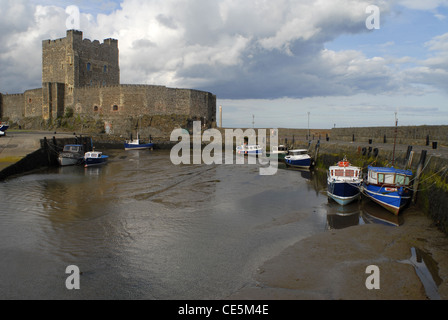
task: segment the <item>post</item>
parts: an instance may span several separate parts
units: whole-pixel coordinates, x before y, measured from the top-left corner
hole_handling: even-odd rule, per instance
[[[417,199],[417,193],[419,184],[419,180],[424,164],[426,159],[426,155],[427,151],[426,150],[422,150],[422,151],[419,163],[417,169],[416,175],[413,186],[413,190],[412,203],[415,204]]]
[[[219,106],[220,120],[220,122],[219,127],[222,128],[222,106]]]
[[[405,161],[405,169],[407,169],[409,165],[410,167],[412,147],[413,146],[409,145],[407,151]]]

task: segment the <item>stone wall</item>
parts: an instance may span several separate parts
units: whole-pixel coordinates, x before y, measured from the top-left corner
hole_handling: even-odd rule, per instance
[[[409,144],[422,145],[426,144],[427,139],[431,142],[436,141],[442,144],[448,145],[448,125],[442,125],[438,126],[397,126],[397,143],[404,144]],[[331,138],[334,140],[350,141],[367,142],[370,140],[373,142],[384,142],[385,138],[387,143],[393,143],[395,134],[395,127],[366,127],[364,128],[333,128],[331,131]]]
[[[39,88],[37,89],[29,90],[25,91],[24,96],[24,116],[27,117],[42,116],[42,90],[43,89]]]
[[[2,118],[7,119],[10,121],[17,122],[24,117],[24,94],[9,94],[7,95],[3,95],[3,111]]]

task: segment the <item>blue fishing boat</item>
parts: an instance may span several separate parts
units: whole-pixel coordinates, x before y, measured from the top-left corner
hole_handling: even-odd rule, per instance
[[[363,193],[369,198],[389,211],[396,215],[410,202],[412,196],[411,183],[413,175],[412,171],[408,170],[397,169],[393,167],[376,167],[368,166],[368,170],[367,177],[364,181],[362,188]]]
[[[289,150],[288,154],[285,158],[285,164],[288,166],[299,168],[310,168],[312,160],[306,149],[297,149],[293,150]]]
[[[341,205],[345,205],[350,203],[359,198],[361,193],[362,179],[361,177],[362,169],[356,166],[352,166],[346,158],[343,159],[336,164],[338,165],[330,166],[327,175],[327,195]]]
[[[108,160],[109,156],[105,155],[102,154],[102,152],[96,151],[89,151],[91,152],[86,152],[84,156],[84,166],[87,167],[105,164]]]
[[[154,147],[154,143],[150,142],[146,143],[141,142],[140,137],[139,139],[139,134],[137,131],[137,138],[135,139],[132,138],[132,134],[130,140],[126,140],[124,144],[124,149],[127,150],[138,150],[151,149]]]

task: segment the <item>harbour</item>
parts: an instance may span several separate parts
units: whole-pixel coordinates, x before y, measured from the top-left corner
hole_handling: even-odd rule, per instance
[[[1,280],[6,299],[310,299],[415,299],[446,298],[448,266],[446,250],[447,239],[430,218],[414,206],[395,216],[366,198],[341,206],[327,196],[325,171],[318,168],[311,170],[297,170],[280,163],[277,173],[271,176],[259,176],[258,166],[250,163],[226,165],[172,165],[168,149],[126,151],[122,148],[101,148],[111,157],[105,166],[86,168],[78,166],[44,168],[34,172],[9,178],[0,184],[0,193],[4,195],[2,217]],[[415,246],[435,261],[436,295],[425,290],[426,280],[421,280],[412,264],[399,263],[410,258]],[[372,264],[379,265],[382,278],[381,290],[367,290],[365,284],[365,268]],[[71,264],[81,269],[81,290],[66,290],[64,269]]]

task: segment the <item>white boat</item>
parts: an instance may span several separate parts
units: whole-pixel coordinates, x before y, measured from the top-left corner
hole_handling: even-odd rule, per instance
[[[285,158],[285,162],[287,166],[289,166],[299,168],[310,168],[311,166],[311,158],[306,149],[297,149],[293,150],[289,150],[288,154]]]
[[[283,145],[278,145],[280,146],[273,146],[272,145],[271,150],[269,153],[270,156],[275,156],[279,159],[284,159],[284,158],[288,153],[288,149],[287,147]]]
[[[83,162],[84,158],[84,148],[82,145],[76,144],[69,144],[64,146],[63,150],[59,153],[58,157],[58,161],[61,166],[66,166],[80,164]]]
[[[105,164],[108,160],[109,156],[105,155],[102,154],[102,152],[96,151],[92,151],[90,152],[86,152],[84,156],[84,166],[87,167]]]
[[[327,173],[327,195],[341,205],[346,205],[359,198],[361,193],[362,177],[362,169],[356,166],[352,166],[346,158],[343,159],[336,164],[338,165],[330,166]]]
[[[244,155],[260,155],[263,153],[263,149],[261,146],[257,145],[252,145],[242,144],[244,145],[237,146],[236,149],[237,154]]]

